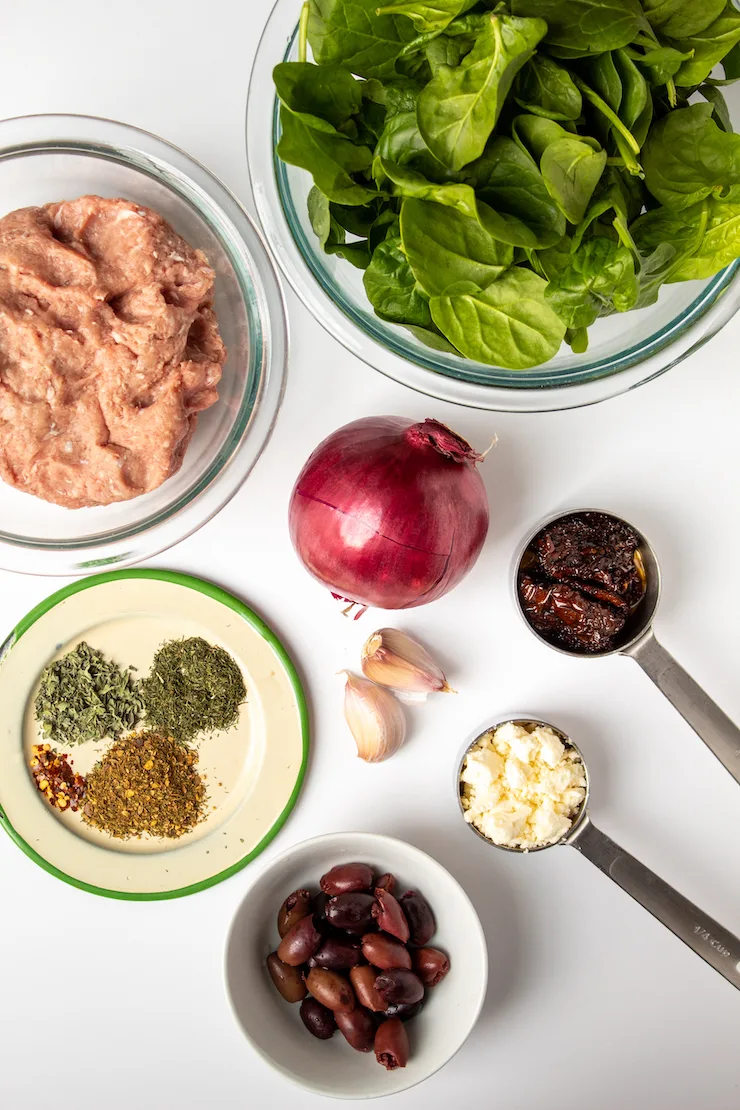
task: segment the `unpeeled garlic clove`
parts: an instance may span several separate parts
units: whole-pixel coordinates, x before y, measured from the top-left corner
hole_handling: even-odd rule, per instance
[[[425,695],[435,692],[454,692],[447,682],[444,673],[421,644],[406,633],[392,628],[385,628],[377,631],[369,637],[362,650],[362,670],[366,677],[379,684],[409,694]]]
[[[406,731],[406,721],[402,707],[389,691],[371,681],[345,671],[341,673],[346,677],[344,710],[346,719],[357,745],[359,758],[371,763],[381,762],[391,757],[403,744]]]

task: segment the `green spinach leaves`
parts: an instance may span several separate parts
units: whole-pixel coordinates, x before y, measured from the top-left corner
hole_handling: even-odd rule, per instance
[[[308,197],[308,218],[322,250],[362,269],[366,294],[378,318],[406,329],[431,349],[523,371],[555,356],[564,339],[577,354],[587,350],[589,329],[600,317],[653,304],[665,283],[707,279],[740,257],[740,142],[719,86],[740,79],[740,14],[729,0],[307,0],[300,26],[299,61],[278,64],[273,75],[281,105],[278,156],[314,178]]]

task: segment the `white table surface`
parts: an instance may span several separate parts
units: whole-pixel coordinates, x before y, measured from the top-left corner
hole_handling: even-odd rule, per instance
[[[508,1110],[561,1110],[574,1105],[603,1110],[736,1110],[740,1102],[740,995],[573,850],[559,849],[526,858],[508,857],[475,841],[459,820],[450,784],[451,766],[464,736],[488,718],[515,708],[537,711],[571,731],[586,753],[593,780],[592,816],[605,830],[734,932],[740,932],[740,794],[736,785],[630,659],[574,662],[540,646],[515,617],[506,579],[513,548],[531,522],[562,504],[603,505],[633,518],[651,536],[662,560],[666,588],[657,623],[660,637],[735,719],[740,718],[738,670],[740,316],[702,352],[638,392],[585,410],[547,415],[486,414],[431,401],[385,379],[340,349],[289,293],[292,346],[290,381],[277,429],[258,467],[232,503],[202,531],[153,561],[155,565],[205,575],[246,598],[284,638],[303,673],[313,709],[313,748],[305,789],[290,821],[261,859],[230,881],[189,899],[149,904],[114,902],[79,892],[50,877],[0,836],[0,1106],[5,1110],[262,1110],[284,1104],[303,1110],[335,1104],[290,1088],[254,1055],[230,1016],[222,983],[222,950],[229,921],[263,862],[296,841],[327,831],[358,829],[398,834],[432,853],[458,876],[478,908],[489,939],[491,970],[488,1000],[476,1030],[455,1060],[425,1085],[392,1099],[394,1110],[443,1110],[461,1097]],[[379,767],[360,764],[342,717],[339,668],[356,664],[359,645],[384,615],[349,624],[299,565],[289,544],[285,514],[292,483],[307,455],[324,435],[353,418],[378,413],[440,418],[483,449],[495,431],[501,442],[483,467],[493,509],[490,536],[477,568],[451,596],[393,620],[437,647],[460,694],[414,710],[412,734],[402,755]],[[4,116],[61,110],[112,117],[160,133],[208,165],[249,204],[243,125],[249,67],[271,0],[127,0],[38,0],[5,6],[0,43],[0,111]],[[0,613],[6,630],[61,581],[0,574]]]

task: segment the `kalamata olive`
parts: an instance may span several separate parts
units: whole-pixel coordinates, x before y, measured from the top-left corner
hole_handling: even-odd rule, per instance
[[[409,891],[400,900],[410,928],[410,935],[412,943],[420,948],[426,946],[436,930],[436,923],[432,910],[425,898],[419,893]]]
[[[369,893],[357,892],[350,892],[330,899],[326,911],[326,917],[329,923],[334,926],[352,933],[361,935],[370,930],[373,923],[373,908],[376,904],[373,896]]]
[[[314,998],[308,997],[302,1003],[300,1009],[300,1015],[303,1022],[310,1033],[319,1039],[326,1040],[331,1038],[336,1028],[336,1024],[333,1012]]]
[[[321,968],[312,968],[306,977],[306,985],[311,994],[320,1002],[334,1012],[349,1012],[355,1008],[355,1000],[354,993],[350,984],[346,978],[334,971]]]
[[[388,1006],[395,1003],[412,1004],[421,1000],[424,995],[424,987],[421,980],[414,972],[404,969],[393,969],[382,972],[376,979],[374,986]]]
[[[420,1012],[424,1004],[424,999],[412,1004],[390,1004],[385,1011],[386,1018],[396,1017],[405,1022],[417,1016]]]
[[[394,892],[396,881],[395,877],[390,873],[386,873],[374,880],[373,885],[374,889],[382,889],[387,891],[392,894]]]
[[[294,1003],[303,1000],[308,992],[301,973],[298,969],[281,961],[276,951],[268,956],[266,962],[269,973],[276,988],[281,995],[287,1002]]]
[[[397,968],[412,969],[412,958],[405,946],[395,939],[390,937],[383,933],[370,933],[362,937],[362,954],[369,963],[382,970]]]
[[[437,985],[449,971],[450,965],[448,957],[439,949],[428,947],[413,950],[412,957],[413,968],[426,987]]]
[[[399,1018],[391,1018],[379,1027],[375,1035],[374,1048],[377,1061],[388,1070],[406,1066],[409,1056],[409,1043],[406,1029]]]
[[[350,973],[350,979],[359,1003],[364,1007],[373,1012],[384,1012],[387,1005],[373,985],[378,974],[378,969],[367,965],[351,968]]]
[[[313,900],[313,909],[314,923],[316,927],[320,932],[326,925],[326,908],[328,904],[328,896],[321,891]]]
[[[409,926],[401,906],[394,896],[386,890],[378,887],[375,892],[377,901],[372,911],[373,916],[377,922],[378,928],[396,937],[404,943],[408,942],[410,934]]]
[[[363,954],[359,942],[347,937],[340,937],[330,936],[325,938],[321,946],[311,959],[310,966],[320,967],[331,970],[345,970],[356,966],[361,963]]]
[[[281,941],[277,951],[279,959],[292,966],[298,966],[307,962],[310,957],[314,955],[320,946],[323,938],[314,925],[312,916],[306,916],[291,928]]]
[[[329,895],[334,896],[357,891],[369,891],[372,883],[372,870],[364,863],[351,862],[353,863],[340,864],[330,869],[320,880],[321,891]]]
[[[338,1027],[350,1045],[359,1052],[368,1052],[373,1049],[376,1032],[376,1025],[371,1014],[365,1008],[359,1007],[351,1012],[336,1012],[334,1016]]]
[[[283,903],[278,913],[277,923],[279,935],[282,939],[295,924],[312,912],[312,901],[309,891],[304,889],[299,889],[288,896]]]

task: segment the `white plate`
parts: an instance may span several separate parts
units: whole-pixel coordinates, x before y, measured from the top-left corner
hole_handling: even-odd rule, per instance
[[[252,860],[277,833],[293,807],[304,776],[308,750],[307,710],[300,681],[290,658],[269,628],[241,601],[210,583],[184,575],[156,570],[116,571],[83,580],[54,594],[24,618],[5,643],[0,658],[0,822],[24,852],[53,875],[91,892],[118,898],[143,899],[169,898],[192,893],[225,879]],[[196,635],[224,647],[240,665],[248,693],[235,728],[198,739],[199,772],[205,776],[209,799],[206,819],[177,841],[147,836],[120,841],[86,825],[79,814],[54,810],[38,792],[28,767],[32,745],[41,738],[32,707],[42,669],[84,640],[124,667],[131,665],[145,675],[158,648],[165,640]],[[111,741],[66,748],[76,771],[86,775]]]

